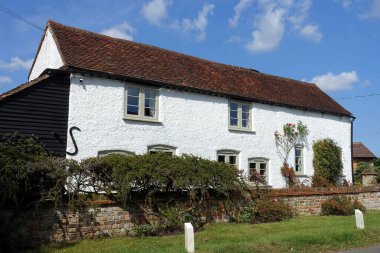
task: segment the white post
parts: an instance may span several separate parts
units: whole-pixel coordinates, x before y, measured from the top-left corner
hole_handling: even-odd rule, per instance
[[[185,233],[185,248],[188,253],[194,253],[194,231],[193,227],[191,223],[184,223]]]
[[[357,229],[364,229],[365,225],[364,227],[364,219],[363,214],[360,210],[356,209],[355,208],[355,213],[356,225]]]

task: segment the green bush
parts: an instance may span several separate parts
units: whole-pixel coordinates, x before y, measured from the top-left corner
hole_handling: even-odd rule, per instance
[[[274,222],[286,220],[291,218],[294,217],[294,212],[290,206],[285,204],[281,201],[276,199],[265,199],[257,201],[256,206],[253,213],[253,223],[261,223]]]
[[[182,193],[187,192],[192,203],[203,199],[206,193],[211,190],[218,195],[229,196],[244,189],[245,185],[241,175],[241,171],[230,165],[193,156],[188,155],[178,156],[169,156],[165,154],[158,153],[156,154],[150,154],[131,156],[111,155],[104,157],[86,159],[79,164],[92,178],[96,189],[104,191],[108,193],[109,197],[124,205],[133,200],[133,193],[139,193],[139,197],[144,196],[149,204],[156,195],[162,193],[173,193],[177,192]]]
[[[332,183],[335,183],[338,177],[342,175],[343,166],[342,159],[342,149],[338,146],[336,142],[331,139],[327,138],[314,142],[313,147],[314,156],[313,159],[314,175],[324,178],[328,180]]]
[[[1,187],[0,196],[0,210],[6,210],[11,213],[10,218],[0,221],[0,251],[8,252],[17,251],[28,246],[30,237],[28,234],[23,221],[23,216],[26,212],[35,208],[42,202],[52,200],[57,203],[62,199],[64,191],[64,186],[67,178],[66,169],[67,162],[64,159],[51,157],[42,144],[34,136],[25,136],[16,133],[12,134],[0,135],[0,183]]]
[[[327,200],[321,204],[321,215],[334,215],[347,216],[352,215],[356,212],[353,210],[358,209],[364,212],[366,211],[366,209],[356,198],[353,202],[350,197],[340,196],[342,197],[337,196]]]
[[[254,199],[243,207],[240,212],[237,216],[232,218],[230,222],[245,223],[264,223],[281,221],[289,219],[295,216],[295,212],[290,206],[285,204],[280,200],[265,195],[261,197]]]

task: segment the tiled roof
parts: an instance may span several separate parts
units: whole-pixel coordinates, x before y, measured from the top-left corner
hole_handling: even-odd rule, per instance
[[[260,102],[275,104],[340,115],[351,116],[353,115],[313,84],[261,73],[251,69],[233,66],[210,61],[144,44],[110,37],[63,25],[50,20],[47,25],[50,28],[66,68],[79,69],[155,82],[174,86],[224,94],[228,96]]]
[[[363,143],[359,142],[354,142],[353,145],[353,157],[356,158],[376,158],[376,157]]]

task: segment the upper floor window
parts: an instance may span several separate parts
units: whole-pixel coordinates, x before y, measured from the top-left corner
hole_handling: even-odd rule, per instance
[[[295,170],[296,174],[302,174],[303,172],[303,146],[301,145],[296,145],[295,148]]]
[[[118,154],[122,155],[129,156],[135,155],[135,153],[133,152],[122,150],[102,150],[104,151],[99,151],[98,153],[98,157],[102,157],[113,154]]]
[[[233,165],[238,168],[239,166],[239,153],[238,151],[230,150],[221,150],[217,152],[217,160],[218,162],[222,162]]]
[[[158,89],[150,87],[139,86],[127,84],[125,90],[125,117],[131,119],[154,120],[158,120]]]
[[[170,155],[175,155],[176,151],[176,148],[171,146],[165,145],[153,145],[148,147],[148,152],[149,154],[164,153]]]
[[[253,181],[251,179],[254,173],[258,173],[265,181],[267,181],[268,173],[268,162],[269,160],[265,158],[250,158],[249,160],[248,158],[249,170],[249,181]]]
[[[244,130],[249,130],[252,128],[251,119],[251,104],[249,103],[240,102],[234,101],[230,101],[229,104],[229,128],[231,129]]]

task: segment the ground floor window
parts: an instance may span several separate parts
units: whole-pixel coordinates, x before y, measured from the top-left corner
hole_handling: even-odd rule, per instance
[[[176,148],[171,146],[165,145],[153,145],[148,147],[148,152],[149,154],[164,153],[170,155],[175,155],[176,149]]]
[[[268,162],[269,160],[265,158],[250,158],[249,160],[248,158],[249,170],[249,181],[253,181],[252,180],[254,173],[258,173],[261,177],[263,177],[266,182],[267,182],[268,174]]]
[[[299,145],[295,146],[295,170],[296,174],[302,174],[303,172],[303,147],[302,145]]]
[[[217,152],[217,160],[218,162],[222,162],[233,165],[238,168],[239,166],[239,153],[238,151],[230,150],[220,150],[218,151]]]

